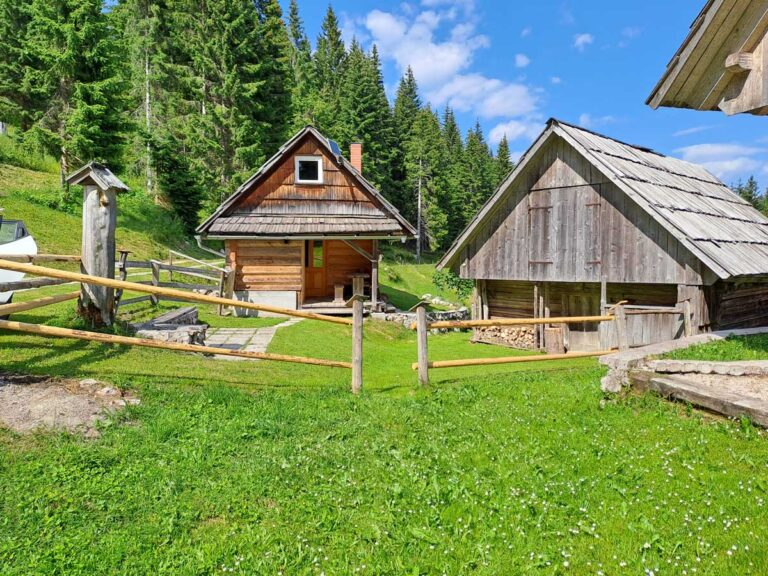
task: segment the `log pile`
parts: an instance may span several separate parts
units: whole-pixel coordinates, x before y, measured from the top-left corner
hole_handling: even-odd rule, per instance
[[[492,327],[475,328],[472,341],[477,342],[502,345],[522,349],[534,349],[536,346],[533,326],[494,326]]]

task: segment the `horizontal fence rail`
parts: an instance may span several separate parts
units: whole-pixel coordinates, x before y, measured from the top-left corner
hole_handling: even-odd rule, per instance
[[[419,383],[423,386],[428,385],[430,369],[536,362],[603,356],[615,352],[615,350],[604,350],[541,355],[428,361],[428,336],[430,329],[462,329],[499,326],[514,326],[572,324],[590,322],[598,323],[607,322],[615,323],[621,350],[627,349],[626,326],[626,317],[622,302],[610,308],[610,314],[595,316],[587,316],[501,319],[443,321],[427,322],[425,305],[417,307],[417,319],[410,327],[417,330],[417,343],[418,361],[412,364],[412,369],[418,371]]]
[[[35,263],[56,262],[80,262],[82,258],[78,255],[62,255],[48,254],[26,255],[6,255],[0,254],[0,259],[17,262]]]
[[[11,314],[22,312],[47,306],[66,301],[76,299],[80,293],[78,291],[65,294],[50,296],[29,301],[0,305],[0,316],[7,316]]]
[[[263,360],[267,360],[351,369],[353,364],[345,362],[266,353],[242,351],[196,345],[166,342],[155,340],[68,329],[42,325],[0,320],[0,329],[4,329],[26,333],[47,336],[53,336],[99,342],[109,344],[117,344],[192,352],[213,355],[219,355]]]
[[[222,305],[267,312],[283,315],[352,326],[353,320],[298,310],[293,310],[272,306],[207,295],[193,293],[175,289],[156,286],[150,286],[127,281],[94,276],[73,272],[48,268],[30,264],[13,262],[0,258],[0,269],[6,269],[41,276],[71,280],[82,283],[132,291],[142,292],[154,295],[181,299],[188,301]]]

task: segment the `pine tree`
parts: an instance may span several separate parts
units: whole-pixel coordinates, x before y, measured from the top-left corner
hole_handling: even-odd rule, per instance
[[[514,164],[511,160],[509,145],[506,133],[499,143],[495,160],[496,174],[495,186],[499,186],[514,167]]]
[[[758,209],[762,209],[764,202],[764,197],[760,193],[759,187],[757,181],[752,174],[744,185],[740,179],[737,185],[732,188],[740,197],[750,203],[754,207]]]
[[[121,170],[126,133],[131,128],[126,115],[128,103],[123,77],[119,72],[120,57],[117,44],[100,0],[31,0],[23,50],[28,54],[26,80],[41,106],[32,112],[24,138],[49,153],[60,156],[62,180],[73,164],[96,160],[106,162],[115,170]]]
[[[175,140],[169,137],[159,140],[155,139],[151,156],[153,168],[158,175],[158,184],[160,188],[176,214],[182,222],[186,231],[192,234],[198,222],[198,213],[203,195],[198,176],[194,172],[192,165],[182,146]]]
[[[407,174],[406,188],[411,191],[413,201],[408,203],[411,220],[415,221],[420,232],[419,246],[435,249],[443,245],[448,229],[448,221],[445,209],[447,204],[445,196],[446,186],[445,182],[447,155],[446,147],[441,135],[440,123],[435,113],[428,107],[417,111],[410,128],[410,134],[404,150],[405,165]]]
[[[45,99],[34,89],[34,85],[28,81],[30,74],[40,67],[33,59],[33,55],[29,49],[26,36],[31,18],[31,0],[0,0],[0,73],[0,121],[19,127],[23,133],[30,128],[36,113],[45,107]]]
[[[398,86],[393,112],[393,137],[395,144],[392,160],[393,197],[395,205],[409,217],[413,216],[410,199],[413,191],[408,188],[405,149],[410,139],[412,125],[422,105],[418,92],[418,86],[412,70],[409,66]]]
[[[368,56],[357,41],[353,40],[347,57],[340,98],[342,126],[339,143],[345,150],[353,140],[362,143],[364,151],[364,175],[388,197],[391,186],[391,160],[393,144],[391,124],[392,124],[391,112],[385,95],[378,56],[375,50]]]
[[[261,155],[265,159],[273,155],[288,138],[291,130],[293,117],[292,104],[292,73],[290,64],[292,49],[287,29],[282,19],[282,11],[278,0],[257,0],[260,24],[259,31],[258,58],[260,63],[258,69],[258,92],[264,103],[258,115],[260,134]],[[249,169],[255,169],[257,165],[252,165]]]
[[[479,122],[468,132],[465,151],[464,196],[464,214],[465,222],[469,222],[493,192],[495,177],[495,170],[490,150],[484,139]]]
[[[301,18],[296,0],[291,0],[289,11],[289,22],[288,29],[291,46],[290,67],[292,74],[292,85],[293,89],[292,100],[293,115],[291,128],[293,133],[306,125],[315,123],[317,96],[317,90],[314,66],[312,60],[312,49]]]
[[[347,55],[337,17],[329,4],[317,42],[317,48],[313,59],[317,84],[317,95],[315,120],[317,128],[326,135],[335,140],[341,140],[343,133],[343,123],[340,119],[340,111],[341,84],[346,64]]]
[[[448,216],[448,230],[445,243],[450,244],[464,228],[466,224],[464,209],[465,199],[463,189],[465,174],[465,152],[461,134],[452,109],[447,105],[443,114],[442,137],[445,144],[447,157],[446,178],[446,199],[447,205],[446,212]]]

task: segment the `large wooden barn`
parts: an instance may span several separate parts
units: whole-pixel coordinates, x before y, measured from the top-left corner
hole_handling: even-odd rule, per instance
[[[379,304],[378,282],[379,242],[383,240],[404,240],[415,235],[415,230],[383,196],[362,176],[362,149],[360,144],[351,145],[350,160],[344,158],[335,142],[329,140],[309,125],[294,136],[203,223],[196,231],[205,239],[224,240],[228,266],[236,271],[234,290],[237,298],[291,309],[304,308],[322,309],[325,313],[344,312],[344,299],[352,295],[353,287],[366,293],[375,309]]]
[[[683,334],[683,309],[690,307],[693,332],[730,327],[744,327],[768,324],[768,220],[702,167],[621,142],[553,119],[493,196],[463,232],[439,264],[477,282],[472,314],[478,319],[590,315],[598,315],[619,301],[627,301],[630,345],[641,345],[674,338]],[[616,346],[612,323],[572,325],[565,338],[572,351]],[[477,337],[529,347],[543,345],[542,335],[532,329],[498,330]]]
[[[706,110],[720,110],[729,115],[744,113],[759,115],[768,115],[768,0],[709,0],[694,21],[687,36],[670,62],[664,74],[646,102],[655,109],[660,106]]]

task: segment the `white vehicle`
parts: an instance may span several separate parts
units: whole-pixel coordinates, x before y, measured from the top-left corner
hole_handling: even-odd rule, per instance
[[[7,220],[2,218],[2,214],[0,212],[0,258],[3,255],[37,255],[37,246],[33,238],[27,230],[23,222],[19,220]],[[24,276],[24,273],[0,269],[0,284],[10,282],[20,281]],[[13,296],[13,292],[0,292],[0,304],[5,304],[10,302]]]

